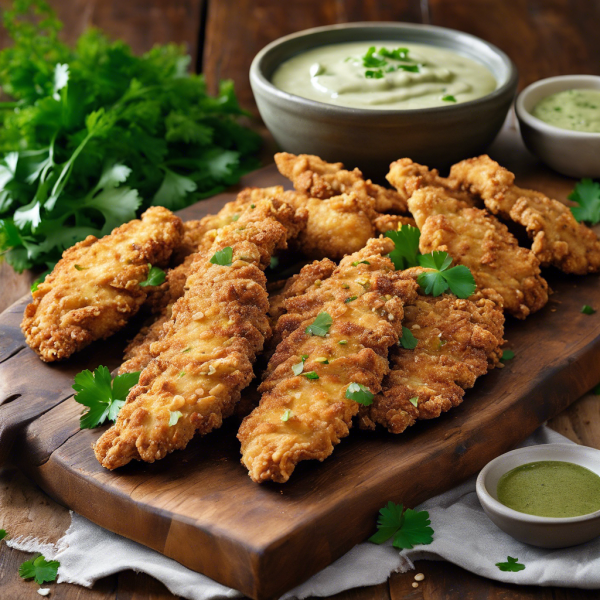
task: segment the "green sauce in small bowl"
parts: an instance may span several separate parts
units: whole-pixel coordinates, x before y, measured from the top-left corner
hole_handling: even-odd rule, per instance
[[[546,97],[536,104],[532,111],[533,116],[549,124],[562,129],[592,133],[600,133],[600,89],[572,89],[559,92]]]
[[[507,472],[499,479],[497,487],[497,498],[504,505],[519,512],[543,517],[564,518],[590,514],[600,509],[600,476],[585,467],[573,463],[560,461],[538,461],[524,464]]]

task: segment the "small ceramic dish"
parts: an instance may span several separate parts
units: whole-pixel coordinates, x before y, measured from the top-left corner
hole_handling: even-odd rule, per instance
[[[565,175],[578,178],[586,177],[595,178],[600,177],[600,133],[579,132],[560,128],[549,124],[533,116],[531,112],[538,102],[553,94],[572,89],[600,89],[600,77],[587,75],[569,75],[543,79],[528,86],[518,96],[515,107],[523,140],[528,149],[553,169]]]
[[[347,168],[360,167],[367,175],[386,174],[389,163],[404,156],[430,166],[443,167],[459,160],[482,153],[500,131],[515,94],[518,77],[516,68],[508,56],[496,47],[474,36],[447,28],[400,23],[349,23],[305,30],[276,40],[259,52],[251,64],[250,81],[261,116],[280,147],[288,152],[315,154],[329,161],[343,161]],[[271,83],[271,77],[278,66],[289,58],[315,47],[347,42],[380,41],[395,43],[420,43],[448,49],[473,59],[487,67],[497,80],[497,88],[489,94],[471,101],[447,106],[405,110],[383,110],[348,108],[311,100],[282,91]]]
[[[567,518],[540,517],[516,511],[499,502],[497,498],[497,485],[501,476],[514,468],[530,462],[551,460],[576,463],[600,475],[600,451],[592,448],[575,444],[547,444],[521,448],[501,455],[486,465],[477,478],[476,489],[478,497],[486,514],[496,525],[514,538],[530,545],[547,548],[559,548],[572,546],[589,541],[600,535],[600,510],[586,515]]]

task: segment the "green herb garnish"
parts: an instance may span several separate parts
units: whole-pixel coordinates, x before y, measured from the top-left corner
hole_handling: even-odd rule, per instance
[[[417,407],[418,405],[418,397],[413,397],[409,399],[409,402],[414,405],[413,406]]]
[[[286,422],[287,422],[292,415],[292,411],[290,409],[286,409],[281,417],[281,421]]]
[[[456,98],[452,95],[445,95],[443,96],[442,96],[441,100],[445,102],[450,102],[455,103],[457,102]]]
[[[395,243],[395,248],[389,255],[390,260],[394,263],[396,270],[403,270],[411,267],[418,266],[419,245],[420,233],[418,228],[407,225],[402,225],[397,231],[391,230],[386,232],[385,236],[391,239]]]
[[[299,363],[292,365],[292,370],[294,375],[297,376],[301,374],[303,372],[305,360],[307,359],[307,355],[302,355],[301,360]]]
[[[442,294],[448,289],[459,298],[467,298],[473,294],[476,288],[475,280],[469,269],[464,264],[449,268],[453,261],[446,252],[435,251],[430,254],[422,255],[418,257],[420,266],[434,270],[422,273],[418,276],[417,281],[426,294],[430,294],[436,297]]]
[[[341,340],[337,343],[340,345],[347,345],[348,343],[348,341],[346,340]]]
[[[36,291],[37,291],[39,284],[43,283],[44,282],[47,275],[51,273],[51,269],[47,270],[35,280],[31,286],[31,291],[32,293]]]
[[[597,311],[588,305],[584,305],[581,310],[581,313],[588,315],[591,315],[595,313]]]
[[[433,540],[434,531],[430,526],[429,513],[425,511],[415,511],[411,509],[404,510],[403,504],[396,504],[390,501],[387,505],[380,510],[377,526],[378,531],[368,539],[371,543],[381,544],[393,537],[393,547],[400,549],[411,549],[417,544],[429,545]]]
[[[361,260],[363,261],[355,261],[350,264],[355,267],[359,265],[359,264],[363,264],[370,265],[370,262],[366,260]]]
[[[279,258],[275,256],[272,256],[270,260],[269,268],[273,270],[277,268],[279,265]]]
[[[128,373],[116,376],[113,381],[107,367],[101,365],[95,369],[93,373],[86,369],[75,376],[73,388],[76,392],[74,400],[88,408],[80,419],[80,429],[96,427],[104,423],[107,418],[114,422],[120,410],[124,404],[131,388],[138,383],[140,372]]]
[[[233,251],[232,247],[228,246],[216,252],[211,258],[209,262],[216,265],[225,266],[231,266],[233,258]]]
[[[367,70],[365,73],[365,77],[368,78],[375,79],[379,79],[384,78],[384,74],[382,70],[378,69],[379,70]]]
[[[366,78],[379,79],[384,78],[386,73],[390,73],[398,70],[402,70],[412,72],[420,72],[420,66],[417,64],[390,64],[387,59],[398,61],[409,61],[409,50],[406,48],[399,48],[392,50],[383,47],[376,51],[376,46],[371,46],[361,58],[362,66],[366,68],[365,75]],[[349,56],[346,60],[353,60]]]
[[[19,568],[19,574],[22,579],[31,579],[33,578],[38,585],[55,581],[57,576],[57,572],[60,565],[59,561],[47,561],[41,554],[35,558],[22,563]]]
[[[237,182],[240,176],[258,166],[257,151],[261,143],[260,136],[237,122],[246,113],[239,107],[231,81],[221,82],[217,97],[209,96],[203,75],[187,74],[191,59],[178,44],[157,46],[138,57],[124,41],[112,42],[96,29],[88,29],[71,49],[58,37],[62,25],[45,0],[20,0],[3,13],[4,23],[13,44],[0,52],[0,76],[3,91],[11,101],[3,103],[0,120],[0,251],[17,271],[56,263],[64,249],[92,234],[99,238],[154,204],[178,210]]]
[[[588,178],[585,178],[576,184],[574,190],[568,197],[572,201],[577,203],[578,206],[569,207],[575,219],[579,222],[588,222],[591,224],[597,224],[600,220],[600,184]]]
[[[171,427],[177,424],[178,420],[183,416],[181,412],[179,411],[171,411],[170,414],[169,423],[169,427]]]
[[[303,373],[301,374],[307,378],[307,379],[314,380],[319,379],[319,375],[314,371],[310,371],[310,372]]]
[[[356,402],[365,406],[370,406],[373,402],[374,394],[370,392],[368,388],[359,383],[351,382],[346,391],[345,396],[347,399],[352,400]]]
[[[346,303],[349,303],[357,299],[359,297],[355,296],[352,296],[347,298],[343,301]]]
[[[332,317],[326,312],[321,312],[315,319],[312,324],[305,328],[305,332],[310,335],[313,335],[321,337],[325,337],[329,331],[333,321]]]
[[[500,562],[495,564],[501,571],[510,572],[516,572],[526,569],[525,565],[518,562],[518,558],[514,558],[509,556],[507,558],[507,562]]]
[[[83,267],[77,264],[74,264],[74,268],[79,271],[86,270],[90,268],[88,267]]]
[[[504,361],[512,360],[515,356],[515,353],[511,350],[504,350],[502,354],[501,360]]]
[[[7,537],[7,533],[5,529],[0,529],[0,541],[6,537]]]
[[[409,329],[403,326],[402,327],[402,336],[398,343],[402,348],[409,349],[411,350],[417,347],[418,341]]]
[[[140,287],[153,286],[157,286],[162,284],[165,280],[166,276],[165,272],[161,269],[155,266],[149,265],[149,270],[148,275],[146,280],[140,283]]]

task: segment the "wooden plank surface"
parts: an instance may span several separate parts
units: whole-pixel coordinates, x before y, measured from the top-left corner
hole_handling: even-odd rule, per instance
[[[233,77],[242,98],[252,101],[246,72],[252,57],[262,44],[291,31],[336,21],[390,18],[398,20],[430,22],[471,32],[499,45],[515,60],[522,75],[521,86],[541,77],[566,73],[600,73],[600,38],[594,33],[600,10],[600,3],[587,0],[480,0],[415,0],[411,2],[340,0],[329,2],[306,0],[285,3],[280,0],[260,0],[254,3],[231,0],[210,0],[209,16],[212,20],[208,28],[213,56],[222,57],[217,69],[211,69],[206,51],[204,63],[210,83],[214,86],[217,77]],[[175,8],[191,5],[186,0],[130,2],[67,0],[51,0],[67,23],[66,36],[75,37],[74,24],[90,18],[97,24],[124,37],[137,51],[147,49],[157,32],[174,41],[185,41],[193,50],[195,40],[190,31],[202,28],[192,17],[201,12],[186,13],[186,22],[171,26],[165,7],[167,3]],[[388,585],[337,595],[339,600],[354,598],[425,598],[432,600],[451,598],[483,598],[508,600],[526,598],[595,598],[597,593],[553,588],[526,588],[489,582],[451,565],[423,563],[428,579],[417,591],[411,588],[412,575],[394,575]],[[94,588],[98,593],[67,585],[53,586],[52,597],[63,600],[95,598],[173,598],[162,585],[145,576],[128,573],[105,579]],[[571,406],[552,422],[555,428],[580,443],[600,447],[600,409],[597,397],[589,397]],[[17,277],[0,263],[0,311],[16,301],[29,286],[28,275]],[[0,544],[0,584],[4,591],[9,581],[16,582],[13,597],[21,597],[24,588],[16,573],[16,561],[6,562],[12,555],[25,556]],[[109,21],[115,5],[119,5],[119,23]],[[89,9],[102,5],[99,14]],[[130,5],[138,14],[127,12]],[[321,8],[325,4],[331,8],[326,12]]]

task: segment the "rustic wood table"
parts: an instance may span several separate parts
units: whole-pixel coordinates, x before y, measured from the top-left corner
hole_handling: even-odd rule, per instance
[[[64,39],[72,42],[89,24],[100,27],[113,37],[125,39],[138,53],[147,50],[154,44],[172,41],[185,44],[195,60],[197,70],[204,72],[210,89],[215,91],[219,78],[234,79],[241,103],[257,115],[248,79],[249,65],[256,52],[266,44],[283,35],[306,28],[333,23],[365,20],[418,22],[455,28],[481,37],[501,47],[516,63],[520,72],[520,88],[542,77],[574,73],[600,74],[600,39],[596,31],[600,16],[600,0],[326,0],[129,0],[50,0],[65,24]],[[358,600],[363,598],[448,600],[453,599],[598,599],[598,591],[511,586],[483,579],[449,563],[423,561],[417,564],[418,572],[425,573],[425,579],[416,589],[412,587],[414,573],[393,575],[385,584],[348,591],[335,597],[341,600]],[[100,580],[91,590],[67,584],[52,585],[52,598],[56,600],[95,599],[161,599],[174,598],[163,585],[146,575],[137,575],[129,571]],[[553,420],[552,427],[577,442],[600,448],[600,398],[587,395]],[[0,544],[0,596],[11,600],[33,596],[34,588],[23,584],[17,573],[19,564],[31,556]],[[6,264],[0,263],[0,312],[26,293],[35,275],[30,273],[16,275]],[[271,154],[274,144],[257,117],[252,125],[265,135],[265,158]],[[0,0],[0,8],[11,4],[6,0]],[[8,41],[0,35],[0,47]]]

